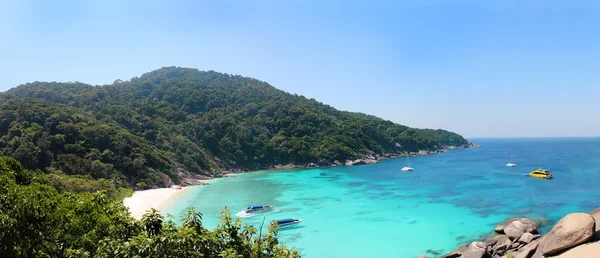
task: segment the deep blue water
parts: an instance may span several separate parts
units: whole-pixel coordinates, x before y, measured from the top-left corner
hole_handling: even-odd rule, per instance
[[[569,213],[579,211],[588,212],[600,206],[600,191],[596,190],[600,183],[600,138],[541,138],[537,139],[474,139],[482,148],[455,150],[440,154],[410,158],[414,172],[399,171],[407,163],[404,158],[384,161],[374,165],[255,172],[238,175],[234,178],[218,179],[208,186],[192,187],[164,207],[164,211],[179,217],[187,206],[196,206],[204,215],[205,226],[214,227],[217,223],[221,208],[228,205],[234,214],[253,202],[278,206],[276,211],[242,220],[250,224],[259,225],[265,215],[268,220],[292,217],[305,220],[299,226],[280,231],[283,242],[296,248],[306,257],[415,257],[422,253],[435,257],[428,249],[443,253],[451,251],[458,245],[481,238],[492,231],[495,225],[510,216],[526,216],[537,220],[542,216],[550,219],[550,223],[541,225],[542,231],[547,232],[556,220]],[[556,178],[549,180],[531,178],[525,175],[540,167],[550,169]],[[517,167],[506,167],[511,151]]]

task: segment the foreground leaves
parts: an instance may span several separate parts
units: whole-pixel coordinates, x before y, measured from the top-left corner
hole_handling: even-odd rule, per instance
[[[277,227],[272,223],[265,234],[257,236],[257,230],[251,226],[243,225],[240,219],[233,219],[226,207],[222,213],[221,224],[211,231],[202,226],[202,214],[191,207],[186,215],[182,217],[182,226],[177,225],[171,220],[167,220],[153,208],[138,221],[131,218],[127,209],[120,200],[110,198],[104,192],[84,193],[60,192],[49,184],[43,173],[25,170],[15,159],[0,156],[0,257],[238,257],[301,257],[297,252],[289,249],[277,241]]]

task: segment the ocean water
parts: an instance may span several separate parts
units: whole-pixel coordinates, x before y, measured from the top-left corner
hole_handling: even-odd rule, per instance
[[[456,246],[480,239],[490,233],[495,225],[510,216],[525,216],[538,220],[541,216],[551,220],[540,227],[546,233],[558,219],[571,212],[588,212],[600,206],[600,138],[545,138],[541,139],[476,139],[482,148],[455,150],[435,155],[412,157],[411,164],[415,172],[400,172],[407,160],[403,158],[384,161],[374,165],[252,172],[238,175],[234,178],[216,179],[211,185],[192,187],[164,206],[162,211],[180,217],[188,206],[194,206],[203,213],[205,226],[212,228],[217,225],[222,206],[228,206],[233,214],[240,212],[248,205],[257,203],[276,206],[275,211],[241,219],[246,223],[259,226],[264,216],[268,220],[287,218],[298,218],[304,221],[294,227],[281,229],[280,236],[283,242],[301,252],[304,257],[415,257],[420,254],[436,257],[453,250]],[[538,167],[549,168],[556,178],[549,180],[531,178],[525,175]],[[511,151],[517,167],[506,167]]]

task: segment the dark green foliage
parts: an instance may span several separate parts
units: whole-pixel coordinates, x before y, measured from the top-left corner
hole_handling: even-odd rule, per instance
[[[61,192],[67,191],[80,193],[83,192],[94,192],[102,190],[106,191],[106,196],[116,199],[122,199],[131,196],[133,192],[130,188],[122,187],[118,187],[112,182],[103,178],[96,180],[88,175],[71,175],[73,176],[57,173],[51,173],[47,175],[50,186],[51,185]]]
[[[137,221],[130,217],[127,209],[121,201],[107,197],[104,192],[85,193],[60,192],[48,184],[43,173],[25,170],[16,160],[8,157],[0,157],[0,257],[184,257],[299,257],[298,253],[279,244],[277,240],[277,229],[272,225],[266,234],[259,237],[256,229],[251,226],[242,226],[240,219],[234,221],[226,208],[222,215],[222,224],[212,231],[203,228],[200,213],[190,209],[188,215],[183,217],[183,226],[178,226],[167,220],[154,210],[144,215],[143,220]]]
[[[25,84],[0,95],[0,153],[18,159],[29,169],[40,169],[48,172],[53,169],[69,175],[88,175],[95,179],[106,178],[119,187],[127,184],[142,188],[154,185],[166,185],[170,179],[178,181],[178,174],[189,172],[209,175],[216,170],[236,168],[247,170],[263,169],[277,164],[317,162],[322,159],[337,160],[355,159],[370,154],[398,153],[407,151],[436,150],[446,145],[463,146],[468,142],[459,135],[447,131],[414,129],[364,114],[339,111],[315,100],[284,92],[256,79],[213,72],[204,72],[193,69],[169,67],[150,72],[132,80],[99,87],[78,83],[54,83],[37,82]]]

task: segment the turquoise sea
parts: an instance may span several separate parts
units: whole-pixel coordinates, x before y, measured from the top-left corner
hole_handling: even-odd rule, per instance
[[[283,242],[299,250],[304,257],[415,257],[422,253],[435,258],[434,251],[442,254],[452,251],[458,245],[479,239],[490,233],[495,225],[510,216],[526,216],[537,220],[542,216],[551,220],[542,226],[542,231],[547,232],[556,220],[570,212],[582,211],[588,212],[600,206],[600,138],[541,138],[537,139],[474,139],[482,148],[454,150],[445,153],[410,158],[414,172],[400,172],[407,160],[403,158],[384,161],[373,165],[268,171],[239,174],[234,178],[215,179],[212,184],[191,188],[163,207],[163,212],[180,217],[188,206],[194,206],[204,214],[204,224],[211,228],[217,225],[222,206],[228,206],[234,215],[249,205],[257,203],[276,206],[275,211],[248,218],[242,218],[243,222],[259,226],[264,216],[269,220],[292,217],[304,220],[299,226],[282,229],[279,234]],[[555,176],[551,181],[524,176],[538,167],[549,168]],[[506,167],[511,151],[517,167]]]

